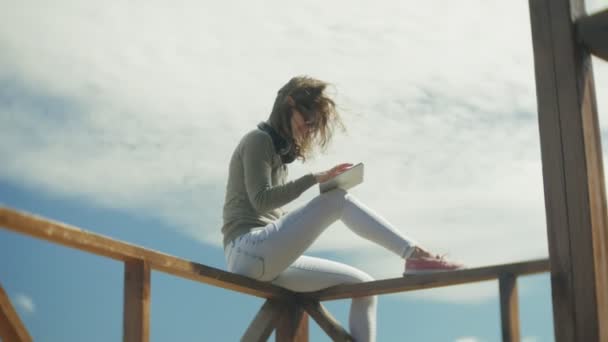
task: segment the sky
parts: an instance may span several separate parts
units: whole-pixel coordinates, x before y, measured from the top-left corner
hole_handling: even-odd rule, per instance
[[[85,2],[62,0],[48,2],[1,0],[0,11],[0,204],[225,270],[221,240],[221,214],[228,161],[239,138],[269,114],[277,90],[293,76],[305,74],[329,81],[347,129],[336,136],[328,150],[306,163],[294,163],[290,177],[326,169],[340,162],[365,162],[365,181],[351,193],[424,246],[473,267],[543,258],[548,256],[531,37],[527,1],[349,1],[267,2],[133,1]],[[117,341],[121,339],[123,264],[0,229],[0,281],[36,341]],[[482,342],[501,340],[496,281],[379,297],[378,340]],[[151,341],[237,341],[261,305],[263,300],[152,272]],[[339,222],[326,231],[307,253],[354,265],[378,279],[401,276],[403,261],[351,233]],[[525,342],[553,341],[549,277],[545,274],[521,278],[519,283],[522,336]],[[608,62],[593,59],[602,134],[608,129]],[[327,302],[331,313],[346,326],[348,301]],[[319,193],[312,188],[287,208],[300,206]],[[606,0],[588,2],[589,13],[608,7]],[[328,340],[311,322],[311,341]]]

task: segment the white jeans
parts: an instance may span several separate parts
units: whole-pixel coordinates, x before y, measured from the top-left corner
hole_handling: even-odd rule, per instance
[[[353,267],[329,260],[302,255],[307,248],[318,238],[320,234],[334,222],[339,219],[353,232],[395,253],[400,257],[405,258],[410,255],[416,243],[396,230],[385,220],[380,217],[343,190],[337,189],[318,196],[302,207],[287,214],[275,222],[237,238],[226,246],[225,254],[229,271],[263,281],[270,281],[275,284],[294,291],[303,292],[315,291],[335,285],[362,282],[373,280],[368,274]],[[362,297],[352,299],[349,319],[350,333],[356,341],[375,341],[376,311],[376,297]]]

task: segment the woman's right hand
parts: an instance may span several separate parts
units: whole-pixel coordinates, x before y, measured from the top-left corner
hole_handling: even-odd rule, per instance
[[[354,165],[351,163],[342,163],[326,171],[315,173],[314,175],[318,183],[323,183],[340,174],[352,167]]]

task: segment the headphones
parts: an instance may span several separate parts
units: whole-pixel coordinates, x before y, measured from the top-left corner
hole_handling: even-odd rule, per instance
[[[296,159],[296,155],[295,150],[292,143],[278,134],[272,126],[265,122],[262,122],[257,125],[257,128],[266,133],[271,137],[274,147],[276,153],[281,157],[281,161],[285,164],[288,164],[292,162]]]

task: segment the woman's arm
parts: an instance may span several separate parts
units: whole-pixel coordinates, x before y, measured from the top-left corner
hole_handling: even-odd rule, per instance
[[[246,190],[251,204],[258,212],[263,213],[280,207],[292,201],[298,197],[306,190],[318,182],[313,174],[309,174],[281,185],[272,185],[272,161],[275,152],[270,137],[265,134],[253,134],[243,147],[242,156]]]

